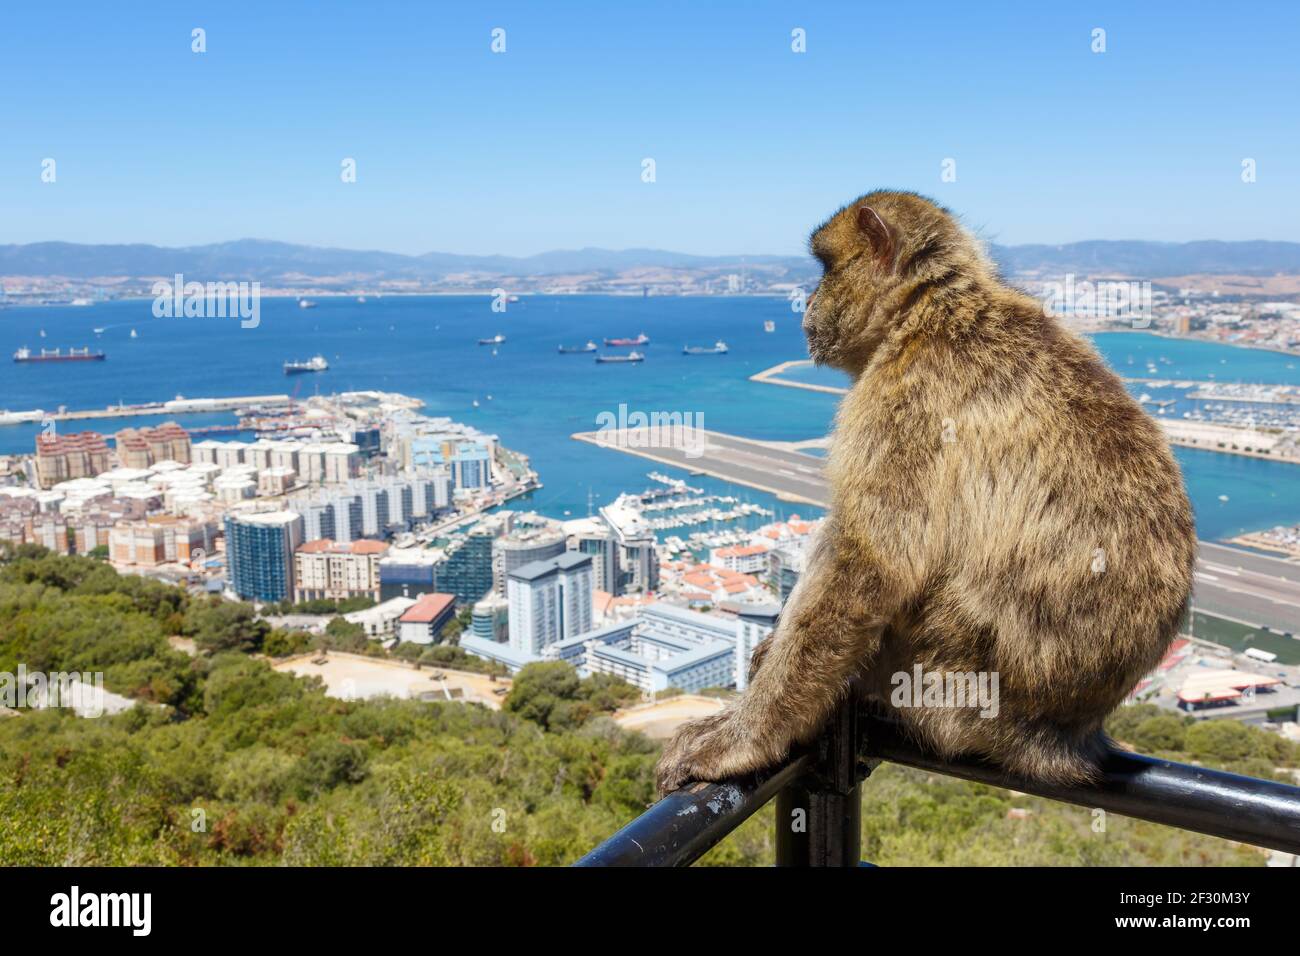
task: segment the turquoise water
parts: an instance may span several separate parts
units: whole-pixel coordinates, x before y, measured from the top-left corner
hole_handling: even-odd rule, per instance
[[[570,440],[571,433],[597,428],[596,416],[626,404],[630,410],[693,412],[705,428],[762,439],[800,440],[826,433],[838,396],[750,382],[748,375],[806,353],[797,315],[779,298],[526,297],[502,314],[491,312],[489,297],[387,297],[362,302],[323,298],[314,309],[302,310],[290,299],[264,299],[259,327],[241,330],[237,319],[153,318],[150,301],[0,311],[0,351],[91,345],[109,354],[104,363],[20,365],[0,360],[0,409],[83,408],[175,398],[366,389],[399,391],[425,400],[427,414],[446,415],[499,435],[503,443],[530,456],[544,484],[527,505],[554,516],[586,514],[589,490],[596,505],[649,485],[646,471],[661,470],[714,493],[728,493],[790,513],[814,514],[813,508],[778,503],[771,496]],[[1202,537],[1219,537],[1300,519],[1300,466],[1179,450]],[[1147,360],[1170,359],[1159,365],[1161,376],[1300,383],[1294,356],[1119,332],[1097,336],[1097,345],[1120,374],[1144,375]],[[596,365],[590,355],[558,355],[555,347],[644,332],[652,338],[641,365]],[[30,452],[38,426],[0,426],[0,453]],[[320,352],[332,363],[327,373],[288,378],[280,364]],[[682,345],[710,344],[721,337],[731,348],[726,356],[682,356]],[[792,370],[790,378],[841,384],[844,377],[830,370]],[[68,424],[105,431],[150,420],[137,418]],[[185,426],[230,423],[231,415],[180,416]],[[500,332],[508,339],[495,353],[475,341]],[[775,332],[763,332],[766,319],[776,322]]]

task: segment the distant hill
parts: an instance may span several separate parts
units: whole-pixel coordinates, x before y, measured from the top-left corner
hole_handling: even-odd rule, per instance
[[[599,249],[557,250],[524,257],[466,255],[437,252],[414,256],[386,252],[324,248],[263,240],[245,239],[201,246],[170,248],[144,244],[94,245],[56,242],[0,246],[0,275],[57,276],[79,279],[113,276],[146,277],[180,274],[206,279],[233,278],[272,280],[288,277],[360,276],[373,279],[439,281],[448,276],[468,274],[526,277],[571,274],[617,274],[638,269],[700,270],[710,272],[739,271],[746,267],[774,269],[795,277],[818,272],[814,262],[806,256],[701,256],[656,249]],[[1059,245],[992,246],[992,255],[1007,274],[1113,272],[1153,278],[1200,273],[1264,275],[1300,272],[1300,243],[1272,241],[1223,242],[1210,240],[1182,243],[1095,240]]]
[[[1193,274],[1267,274],[1300,272],[1300,243],[1258,240],[1229,242],[1210,240],[1176,243],[1133,240],[1117,241],[1093,240],[1054,246],[1042,245],[993,246],[991,252],[1005,272],[1013,274],[1038,271],[1087,273],[1114,272],[1151,278]]]
[[[636,268],[658,268],[719,270],[771,265],[800,271],[813,268],[812,260],[804,256],[700,256],[654,249],[611,250],[592,248],[552,251],[524,257],[466,255],[436,252],[413,256],[377,251],[358,251],[317,247],[262,240],[247,239],[201,246],[172,248],[141,244],[123,245],[94,245],[52,242],[0,246],[0,275],[58,276],[80,278],[111,276],[169,276],[179,272],[193,277],[271,279],[292,275],[319,276],[362,275],[373,278],[435,280],[462,273],[520,276],[536,276],[581,273],[617,273]]]

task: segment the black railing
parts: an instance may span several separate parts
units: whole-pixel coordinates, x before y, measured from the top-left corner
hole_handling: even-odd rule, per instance
[[[861,783],[879,761],[887,761],[1272,849],[1300,854],[1300,787],[1151,758],[1112,748],[1102,758],[1100,782],[1086,787],[1053,786],[1018,777],[977,759],[946,760],[922,750],[893,723],[850,699],[839,708],[815,746],[778,769],[755,777],[721,784],[698,783],[668,795],[577,862],[578,866],[689,866],[775,796],[777,801],[776,854],[780,866],[859,866]]]

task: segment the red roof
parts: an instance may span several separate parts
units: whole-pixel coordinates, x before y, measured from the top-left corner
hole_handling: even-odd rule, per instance
[[[417,600],[398,620],[403,623],[432,623],[445,613],[454,603],[455,599],[454,595],[437,593],[421,595]]]
[[[350,543],[340,543],[328,538],[323,538],[304,543],[297,550],[302,553],[326,553],[331,552],[363,555],[368,554],[380,554],[386,552],[389,546],[384,542],[366,539],[357,540]]]

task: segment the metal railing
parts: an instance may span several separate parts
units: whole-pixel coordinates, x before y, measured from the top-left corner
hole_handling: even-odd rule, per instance
[[[692,864],[774,797],[777,801],[776,852],[778,866],[860,866],[860,815],[862,782],[882,760],[1276,850],[1300,854],[1300,787],[1157,759],[1113,748],[1103,756],[1101,780],[1087,787],[1049,785],[1016,776],[978,759],[945,760],[918,747],[897,725],[851,698],[841,705],[814,746],[775,770],[747,779],[718,784],[697,782],[667,796],[578,861],[576,866],[686,866]]]

